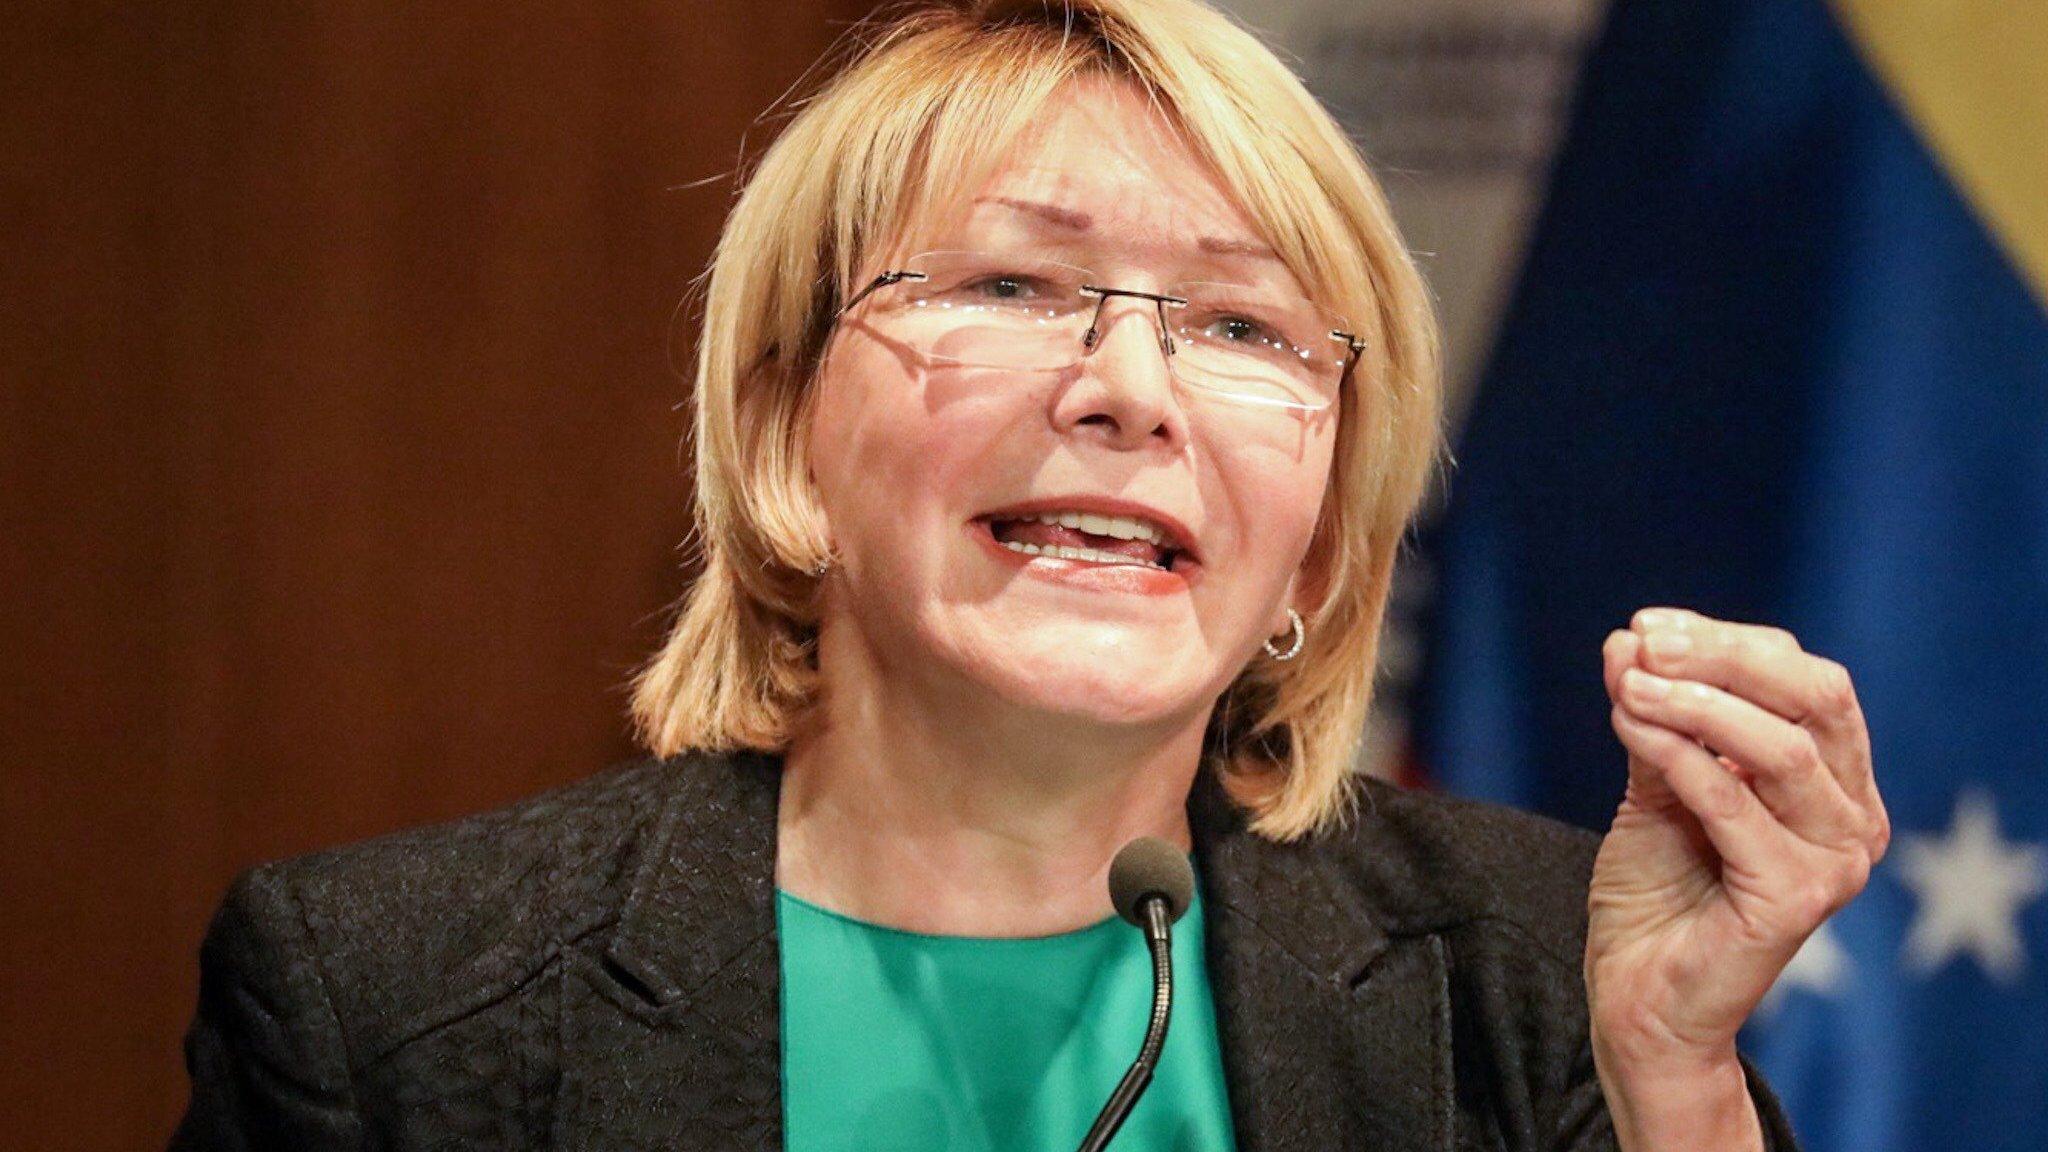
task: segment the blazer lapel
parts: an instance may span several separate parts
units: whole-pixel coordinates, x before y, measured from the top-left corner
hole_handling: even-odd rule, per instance
[[[1322,844],[1276,844],[1252,835],[1209,771],[1202,772],[1189,806],[1207,910],[1208,965],[1238,1143],[1243,1152],[1280,1152],[1356,1148],[1403,1152],[1449,1152],[1452,1138],[1451,1042],[1446,957],[1438,937],[1389,937],[1357,877],[1364,872]],[[1370,829],[1344,842],[1370,852]]]
[[[783,1144],[779,1028],[779,955],[775,930],[774,857],[779,775],[769,757],[680,757],[668,767],[674,779],[634,871],[615,931],[585,947],[568,947],[561,976],[561,1074],[555,1117],[555,1146],[566,1149],[632,1148],[777,1149]]]
[[[780,1149],[782,1142],[779,961],[773,883],[779,770],[771,756],[680,757],[669,766],[673,781],[640,854],[614,931],[565,949],[560,988],[561,1069],[554,1133],[557,1148]],[[1207,911],[1208,964],[1237,1139],[1242,1152],[1304,1152],[1367,1147],[1388,1152],[1448,1152],[1453,1128],[1447,959],[1436,936],[1392,937],[1383,928],[1357,868],[1324,844],[1274,844],[1252,835],[1209,771],[1202,772],[1188,806]],[[1370,852],[1370,828],[1345,842]]]

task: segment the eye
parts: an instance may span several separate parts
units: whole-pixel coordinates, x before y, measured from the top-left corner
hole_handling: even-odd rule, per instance
[[[1226,315],[1215,318],[1208,326],[1208,333],[1227,343],[1249,343],[1284,348],[1289,344],[1282,335],[1261,321],[1240,315]]]
[[[963,286],[968,293],[998,300],[1014,300],[1025,299],[1039,292],[1040,286],[1034,278],[1019,274],[996,273],[983,276]]]

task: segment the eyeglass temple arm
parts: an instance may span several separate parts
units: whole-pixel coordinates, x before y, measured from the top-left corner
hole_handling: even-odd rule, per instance
[[[926,273],[905,270],[895,270],[882,273],[864,287],[843,305],[834,316],[841,317],[877,290],[904,281],[921,281],[928,278]]]
[[[1346,345],[1348,351],[1345,366],[1339,380],[1348,380],[1362,354],[1365,344],[1363,339],[1350,333],[1339,330],[1331,330],[1330,337]]]

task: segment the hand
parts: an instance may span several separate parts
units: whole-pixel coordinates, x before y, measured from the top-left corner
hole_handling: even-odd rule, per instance
[[[1861,890],[1889,840],[1889,821],[1874,782],[1868,733],[1849,675],[1838,663],[1803,651],[1790,633],[1669,608],[1638,611],[1628,629],[1609,634],[1603,652],[1612,724],[1629,757],[1627,792],[1597,858],[1591,888],[1586,973],[1597,1050],[1628,1067],[1630,1080],[1654,1082],[1660,1069],[1727,1069],[1734,1065],[1734,1035],[1809,934]]]

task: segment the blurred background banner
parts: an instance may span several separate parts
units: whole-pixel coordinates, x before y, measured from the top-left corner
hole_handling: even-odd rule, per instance
[[[1498,328],[1544,196],[1584,52],[1606,17],[1604,0],[1224,0],[1221,5],[1260,34],[1290,62],[1360,146],[1387,195],[1403,235],[1435,295],[1443,333],[1450,421],[1462,420]],[[1383,638],[1377,700],[1361,744],[1359,767],[1374,775],[1397,775],[1408,757],[1410,711],[1404,703],[1416,674],[1431,576],[1419,556],[1403,555]]]
[[[1745,1035],[1813,1152],[2039,1149],[2048,1130],[2048,467],[2048,102],[2048,10],[2040,4],[1752,0],[1682,3],[1618,0],[1589,54],[1543,204],[1460,433],[1448,507],[1426,532],[1410,590],[1425,651],[1412,699],[1412,770],[1438,785],[1604,828],[1620,795],[1622,760],[1599,671],[1601,639],[1640,606],[1666,603],[1784,627],[1855,673],[1895,826],[1894,846],[1865,893],[1809,942]]]

